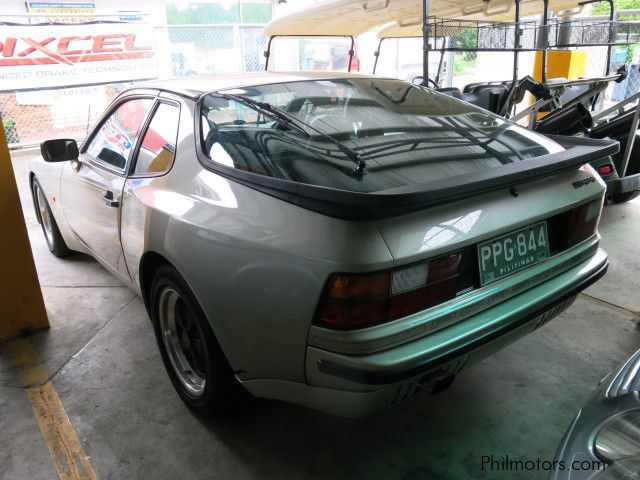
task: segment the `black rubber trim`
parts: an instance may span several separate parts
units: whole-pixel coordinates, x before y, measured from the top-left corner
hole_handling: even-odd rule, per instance
[[[203,151],[200,118],[201,102],[198,102],[194,119],[197,158],[203,167],[238,183],[306,209],[337,218],[349,220],[372,220],[391,217],[416,211],[522,183],[559,173],[619,152],[619,144],[616,140],[544,135],[563,146],[564,150],[491,169],[451,177],[435,181],[416,184],[370,193],[356,192],[300,183],[247,172],[215,162],[208,158]]]
[[[512,319],[507,325],[503,325],[448,352],[432,357],[421,359],[412,364],[398,368],[389,369],[381,371],[371,371],[359,369],[323,360],[318,361],[317,366],[320,372],[357,383],[372,385],[383,385],[405,380],[438,367],[458,357],[471,352],[504,335],[515,329],[524,325],[538,316],[576,295],[604,276],[608,268],[609,263],[607,261],[595,271],[575,284],[571,288],[552,297],[526,311],[522,312]]]
[[[607,195],[614,194],[621,194],[640,190],[640,173],[632,175],[626,176],[622,178],[608,180],[606,181],[607,187]]]

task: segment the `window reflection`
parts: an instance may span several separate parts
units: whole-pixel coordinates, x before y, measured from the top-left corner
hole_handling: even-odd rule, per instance
[[[151,99],[135,99],[126,102],[119,106],[115,112],[104,122],[88,146],[86,152],[89,156],[122,170],[124,169],[134,144],[137,133],[152,103]]]
[[[179,116],[179,108],[171,104],[161,103],[155,111],[142,140],[136,161],[134,174],[154,174],[166,172],[171,168],[175,155]]]
[[[475,210],[463,216],[458,217],[429,228],[425,234],[420,247],[420,252],[435,249],[448,243],[462,234],[468,234],[478,221],[483,210]]]
[[[513,123],[465,102],[402,81],[387,79],[352,78],[344,79],[300,81],[233,89],[222,93],[243,96],[272,105],[291,118],[303,131],[266,112],[258,112],[242,102],[212,94],[204,97],[201,110],[202,146],[205,153],[211,160],[225,166],[261,175],[304,183],[353,191],[374,192],[420,183],[427,183],[460,175],[467,175],[559,151],[562,147]],[[335,140],[354,151],[368,164],[364,176],[354,175],[353,161],[335,144]]]

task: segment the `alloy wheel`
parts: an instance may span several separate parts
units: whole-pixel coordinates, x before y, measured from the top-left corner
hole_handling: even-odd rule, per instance
[[[180,381],[189,394],[195,397],[201,396],[204,392],[206,381],[206,355],[203,336],[193,312],[187,306],[177,291],[170,287],[164,287],[159,296],[159,324],[162,338],[168,357],[175,372]]]
[[[37,201],[37,205],[41,222],[42,227],[45,238],[50,249],[53,248],[53,231],[51,214],[48,207],[45,197],[41,189],[36,182],[35,187]]]

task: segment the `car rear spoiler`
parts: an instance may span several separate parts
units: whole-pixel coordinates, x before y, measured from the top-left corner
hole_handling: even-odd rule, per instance
[[[409,213],[503,188],[509,187],[578,167],[590,162],[619,152],[619,143],[615,140],[545,135],[565,148],[561,151],[505,165],[496,168],[459,175],[431,182],[420,183],[371,193],[354,192],[300,183],[258,175],[223,166],[208,159],[202,153],[199,157],[204,166],[249,187],[307,209],[337,218],[351,220],[374,220]]]

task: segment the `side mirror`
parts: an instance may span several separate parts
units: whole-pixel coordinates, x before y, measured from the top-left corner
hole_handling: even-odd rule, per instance
[[[45,161],[50,162],[59,162],[78,159],[79,155],[78,147],[76,141],[72,139],[57,139],[53,140],[48,140],[40,144],[41,153]]]

